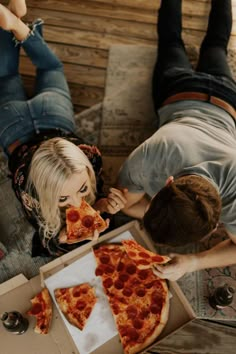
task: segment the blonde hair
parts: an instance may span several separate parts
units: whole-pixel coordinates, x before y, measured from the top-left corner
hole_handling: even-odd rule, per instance
[[[61,212],[58,204],[62,189],[65,183],[72,174],[80,172],[86,169],[91,180],[89,180],[91,193],[85,197],[86,201],[90,204],[93,204],[95,200],[96,188],[96,177],[92,166],[88,158],[78,146],[68,140],[61,138],[52,138],[42,143],[34,154],[30,166],[26,189],[31,196],[36,192],[39,203],[37,210],[39,217],[39,227],[43,230],[44,238],[43,242],[45,248],[47,241],[60,231],[61,225]]]

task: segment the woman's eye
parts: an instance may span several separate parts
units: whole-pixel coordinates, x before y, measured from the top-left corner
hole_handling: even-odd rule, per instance
[[[84,186],[81,190],[80,188],[80,191],[78,192],[83,193],[87,192],[88,188],[88,186]]]
[[[64,197],[60,197],[59,199],[59,203],[63,203],[67,201],[67,197],[66,196]]]

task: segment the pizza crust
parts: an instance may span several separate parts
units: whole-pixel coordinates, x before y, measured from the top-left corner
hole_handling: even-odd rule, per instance
[[[151,344],[160,334],[167,323],[169,311],[169,298],[168,289],[166,281],[159,278],[153,273],[151,269],[139,269],[133,260],[129,258],[122,244],[105,244],[94,249],[94,254],[96,259],[97,265],[95,272],[96,276],[101,276],[105,293],[107,296],[111,309],[121,340],[125,354],[136,354]],[[159,310],[159,303],[161,307]]]

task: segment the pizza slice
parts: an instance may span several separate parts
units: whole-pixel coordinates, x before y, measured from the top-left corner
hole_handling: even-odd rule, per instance
[[[52,317],[52,302],[51,297],[47,288],[45,288],[33,298],[31,300],[31,305],[32,303],[31,309],[27,311],[26,315],[31,315],[36,317],[36,325],[34,329],[35,332],[41,334],[46,334],[48,333]]]
[[[134,240],[122,240],[122,243],[129,258],[133,260],[137,265],[138,269],[147,269],[152,267],[153,265],[158,264],[164,264],[170,261],[170,257],[166,256],[159,255],[148,250],[143,247]]]
[[[71,244],[76,243],[85,240],[93,240],[95,231],[97,231],[98,235],[102,232],[106,230],[109,225],[100,215],[97,211],[96,211],[84,200],[82,200],[80,207],[71,207],[66,210],[66,223],[67,237],[64,243]]]
[[[166,281],[157,277],[151,269],[139,269],[134,261],[126,253],[122,244],[105,244],[96,248],[94,253],[98,267],[96,269],[95,274],[100,276],[103,284],[104,291],[107,296],[125,354],[134,354],[138,353],[155,341],[167,323],[169,311],[169,298],[168,289]]]
[[[54,290],[54,295],[60,309],[69,323],[70,323],[81,330],[83,330],[92,311],[97,301],[94,288],[88,283],[85,283],[71,287],[65,288],[58,288]]]

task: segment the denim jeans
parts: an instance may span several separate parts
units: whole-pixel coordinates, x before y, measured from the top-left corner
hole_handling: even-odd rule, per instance
[[[181,14],[182,0],[162,0],[161,6],[159,11],[158,30],[158,58],[154,69],[153,80],[153,100],[156,111],[160,108],[165,99],[172,95],[182,92],[199,92],[208,94],[208,96],[215,96],[222,99],[236,108],[236,84],[233,79],[227,61],[227,47],[231,32],[232,22],[232,9],[231,0],[212,0],[212,7],[210,12],[207,32],[201,46],[198,64],[195,71],[192,67],[187,56],[181,34],[182,28],[182,18]]]
[[[66,133],[73,132],[75,127],[73,107],[69,90],[63,71],[63,66],[60,61],[48,46],[42,37],[42,20],[37,20],[32,24],[30,34],[24,41],[18,42],[10,32],[0,29],[0,144],[8,156],[8,146],[16,142],[24,143],[32,139],[38,134],[43,131],[56,129]],[[26,95],[18,68],[19,64],[19,53],[21,45],[36,68],[35,94],[30,100]]]

